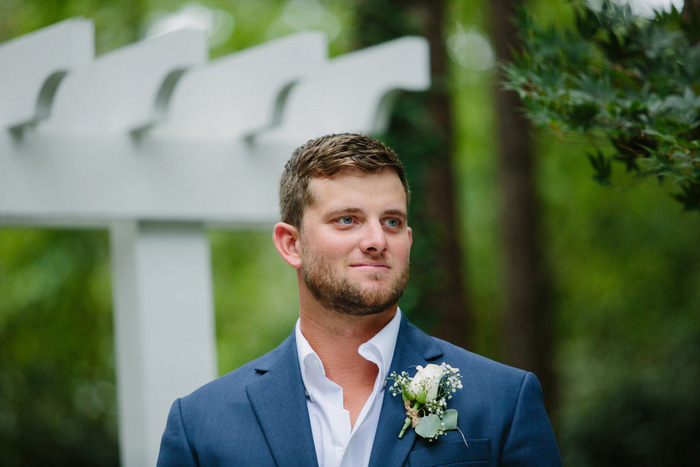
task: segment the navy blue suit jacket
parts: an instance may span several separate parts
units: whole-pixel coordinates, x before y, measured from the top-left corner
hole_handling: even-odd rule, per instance
[[[452,430],[432,442],[427,442],[410,428],[402,439],[397,439],[406,415],[401,398],[386,391],[370,461],[373,467],[459,465],[482,466],[560,466],[561,462],[554,435],[543,405],[540,385],[533,374],[497,363],[425,334],[403,316],[390,372],[411,371],[414,366],[446,362],[461,371],[463,387],[448,402],[448,407],[459,410],[458,426],[469,443],[466,447],[458,430]],[[297,355],[295,339],[293,334],[271,352],[212,382],[173,403],[162,439],[158,466],[318,466]]]

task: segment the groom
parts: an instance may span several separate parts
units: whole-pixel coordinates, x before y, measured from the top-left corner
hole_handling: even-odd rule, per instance
[[[293,332],[277,349],[173,402],[162,440],[158,466],[432,466],[472,462],[476,465],[503,466],[561,466],[558,448],[543,405],[540,387],[535,375],[499,364],[422,333],[403,316],[397,305],[408,280],[412,232],[407,223],[409,192],[402,165],[392,150],[376,140],[361,135],[343,134],[316,138],[296,150],[284,169],[280,185],[281,220],[273,229],[273,241],[281,257],[297,272],[300,317]],[[400,440],[398,436],[407,415],[401,397],[393,397],[385,382],[392,372],[415,374],[416,367],[444,363],[460,370],[463,384],[447,402],[447,409],[457,409],[459,430],[452,430],[430,442],[417,435],[411,427]]]

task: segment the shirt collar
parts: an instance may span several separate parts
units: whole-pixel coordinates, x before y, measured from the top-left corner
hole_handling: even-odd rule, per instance
[[[386,381],[392,360],[401,323],[401,311],[397,308],[396,314],[387,325],[368,341],[359,346],[358,353],[364,358],[378,365],[379,371],[378,377],[382,381]],[[301,332],[299,320],[296,321],[295,332],[297,351],[303,381],[306,388],[316,379],[311,377],[311,373],[321,373],[316,376],[326,375],[322,362]]]

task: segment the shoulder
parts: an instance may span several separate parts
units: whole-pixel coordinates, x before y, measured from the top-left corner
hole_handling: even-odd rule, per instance
[[[523,392],[532,393],[535,399],[541,399],[541,390],[538,380],[534,374],[490,359],[466,350],[442,340],[436,338],[432,338],[443,351],[445,361],[459,368],[464,388],[471,394],[481,394],[483,399],[513,412],[522,400]]]
[[[230,465],[251,465],[253,458],[256,465],[273,465],[274,461],[267,450],[260,448],[265,446],[265,439],[252,404],[249,392],[255,393],[249,389],[262,381],[270,370],[279,370],[278,374],[296,358],[295,346],[287,339],[279,347],[265,355],[237,369],[208,383],[186,396],[176,400],[171,407],[161,444],[161,455],[165,466],[170,460],[176,465],[184,465],[184,459],[197,459],[201,465],[217,465],[225,458]]]
[[[462,378],[462,387],[450,401],[450,406],[458,410],[460,430],[473,440],[489,440],[492,458],[500,465],[543,465],[560,466],[561,462],[555,438],[543,403],[541,386],[533,373],[512,367],[481,356],[440,339],[427,335],[407,322],[400,332],[401,346],[406,352],[412,346],[418,348],[429,362],[438,364],[444,362],[458,368]],[[458,442],[462,438],[450,431],[449,435]]]
[[[460,367],[463,372],[479,374],[484,377],[497,381],[505,381],[522,382],[525,378],[528,372],[496,361],[472,352],[435,337],[430,337],[441,349],[446,359],[450,359],[459,363]]]
[[[406,320],[402,325],[399,337],[402,342],[396,346],[404,351],[410,352],[415,349],[424,356],[427,362],[439,364],[444,362],[458,369],[462,377],[463,395],[469,395],[469,403],[493,408],[498,407],[500,411],[512,413],[522,399],[523,392],[532,393],[535,400],[541,399],[541,389],[536,377],[532,373],[506,365],[469,351],[438,338],[429,336]]]
[[[441,339],[430,336],[405,319],[398,338],[403,340],[401,347],[415,347],[429,360],[445,361],[454,367],[458,367],[464,376],[468,373],[474,373],[492,380],[522,382],[525,378],[528,372],[498,362],[467,350]]]

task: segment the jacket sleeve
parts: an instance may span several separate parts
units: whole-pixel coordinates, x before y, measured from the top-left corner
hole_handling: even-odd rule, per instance
[[[555,437],[543,403],[541,386],[533,373],[527,373],[523,381],[511,425],[503,445],[501,456],[501,466],[527,466],[560,467],[562,463]]]
[[[165,430],[162,437],[159,455],[157,463],[157,467],[176,467],[197,466],[198,464],[196,457],[190,447],[182,418],[181,409],[181,399],[177,399],[172,405],[169,414]]]

